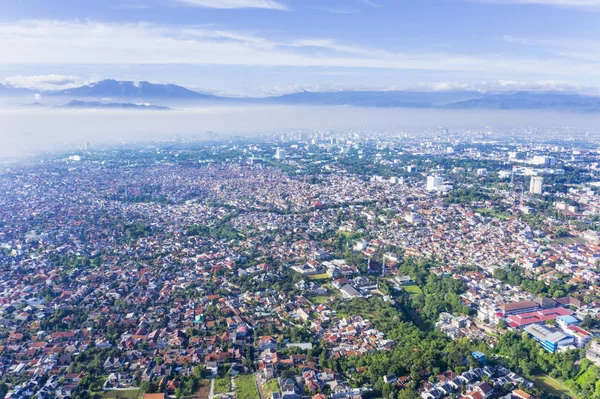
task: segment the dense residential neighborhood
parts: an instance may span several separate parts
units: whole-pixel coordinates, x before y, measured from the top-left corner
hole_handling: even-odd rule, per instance
[[[600,204],[597,147],[515,140],[498,142],[432,136],[427,142],[407,134],[388,138],[353,133],[287,133],[280,136],[206,143],[170,142],[143,146],[90,149],[3,165],[0,170],[0,392],[4,398],[148,398],[178,397],[258,399],[507,398],[598,397],[600,310]]]

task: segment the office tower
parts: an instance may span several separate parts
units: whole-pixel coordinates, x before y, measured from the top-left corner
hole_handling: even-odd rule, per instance
[[[286,156],[286,152],[285,150],[281,148],[277,148],[276,151],[275,158],[281,161],[285,160]]]
[[[543,177],[539,176],[532,176],[530,182],[530,190],[529,188],[530,193],[535,194],[542,194],[543,192]]]

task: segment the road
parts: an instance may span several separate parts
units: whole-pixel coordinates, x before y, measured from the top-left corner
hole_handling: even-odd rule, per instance
[[[209,392],[209,399],[213,399],[214,398],[214,394],[215,378],[211,378],[211,384]]]

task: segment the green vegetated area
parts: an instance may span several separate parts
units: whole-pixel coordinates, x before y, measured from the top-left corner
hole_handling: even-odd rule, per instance
[[[309,279],[314,280],[330,280],[331,278],[331,276],[325,273],[321,274],[317,274],[308,276]]]
[[[536,376],[531,378],[532,381],[537,388],[550,393],[559,397],[564,396],[572,397],[576,395],[571,390],[560,382],[546,375],[541,376]]]
[[[227,376],[222,378],[217,378],[215,379],[214,390],[214,394],[226,393],[231,391],[231,377]]]
[[[311,302],[316,305],[328,303],[330,300],[330,296],[328,295],[317,295],[315,296],[311,296],[310,299]]]
[[[508,213],[497,210],[499,209],[487,208],[477,208],[476,211],[477,212],[481,214],[483,216],[502,219],[508,219],[510,215]]]
[[[142,237],[147,237],[153,234],[152,228],[148,225],[143,222],[136,222],[132,223],[123,223],[122,225],[118,226],[118,230],[122,232],[128,240],[136,240]]]
[[[215,225],[211,226],[200,224],[195,224],[188,227],[184,233],[188,236],[205,236],[216,237],[216,238],[229,241],[239,239],[241,234],[228,222],[231,218],[227,218],[227,220],[220,221]]]
[[[600,369],[585,358],[585,349],[562,352],[552,354],[543,349],[537,342],[525,333],[513,332],[507,332],[500,340],[495,350],[501,357],[499,361],[509,367],[535,382],[537,387],[541,388],[558,397],[570,397],[574,395],[579,398],[600,399]]]
[[[416,295],[424,293],[421,290],[418,285],[406,285],[401,287],[403,290],[412,295]]]
[[[492,199],[490,195],[483,191],[479,188],[459,188],[448,193],[444,198],[444,202],[448,204],[461,204],[468,205],[473,202],[486,201]]]
[[[441,311],[446,311],[456,314],[468,314],[471,310],[460,302],[459,295],[467,289],[461,281],[448,277],[437,276],[429,271],[437,263],[427,260],[418,262],[407,258],[400,266],[400,271],[411,276],[418,286],[411,289],[411,294],[401,294],[394,298],[394,303],[386,302],[379,296],[364,299],[360,298],[349,301],[335,301],[333,305],[339,315],[358,315],[370,320],[376,328],[385,333],[387,338],[394,340],[397,344],[391,351],[374,352],[358,357],[349,357],[340,359],[320,357],[320,367],[330,368],[343,373],[361,368],[362,372],[353,374],[354,383],[358,386],[371,383],[374,388],[374,394],[387,398],[419,398],[417,388],[422,378],[419,372],[423,370],[435,374],[450,369],[460,373],[477,364],[470,352],[478,350],[491,355],[489,346],[482,342],[470,342],[466,339],[452,341],[440,332],[432,328]],[[410,375],[412,380],[406,389],[400,390],[394,385],[383,384],[383,376],[393,373],[399,376]]]
[[[272,394],[272,393],[277,392],[279,391],[279,387],[278,380],[276,379],[272,379],[263,384],[262,389],[264,399],[265,398],[271,398]]]
[[[113,391],[109,391],[104,394],[103,399],[137,399],[141,397],[142,396],[140,390],[136,389],[132,389],[134,390],[125,390]]]
[[[534,382],[536,387],[532,393],[543,399],[553,399],[570,397],[600,399],[600,369],[585,359],[585,349],[550,354],[525,333],[509,332],[497,338],[497,342],[494,348],[484,342],[474,342],[464,338],[453,341],[432,327],[440,313],[445,311],[456,315],[473,313],[472,309],[461,303],[459,295],[467,289],[463,283],[450,277],[437,276],[429,271],[438,264],[430,260],[418,261],[407,259],[401,261],[400,271],[411,276],[423,293],[401,294],[394,298],[394,303],[386,302],[379,296],[349,301],[336,301],[332,304],[339,315],[359,315],[370,320],[374,326],[396,342],[395,347],[390,351],[368,353],[362,356],[337,359],[320,357],[320,366],[344,373],[361,368],[362,372],[353,374],[353,382],[358,386],[372,383],[375,396],[380,395],[384,398],[401,399],[418,397],[417,387],[422,378],[421,370],[434,374],[450,369],[458,373],[478,365],[471,352],[482,351],[491,363],[502,364]],[[396,386],[383,383],[383,375],[391,374],[412,376],[412,380],[406,389],[398,390]]]
[[[247,375],[240,375],[236,377],[235,382],[235,393],[237,399],[258,399],[259,395],[254,376],[252,373]]]

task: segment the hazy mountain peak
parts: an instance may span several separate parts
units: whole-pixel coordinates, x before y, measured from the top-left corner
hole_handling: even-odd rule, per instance
[[[119,81],[112,79],[106,79],[98,82],[76,88],[68,89],[59,91],[52,93],[55,95],[62,95],[76,97],[111,98],[158,98],[187,99],[218,98],[218,97],[193,91],[181,86],[170,84],[157,84],[144,81],[137,82],[129,81]]]

